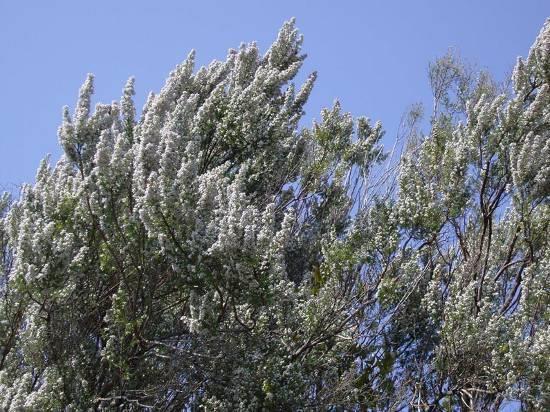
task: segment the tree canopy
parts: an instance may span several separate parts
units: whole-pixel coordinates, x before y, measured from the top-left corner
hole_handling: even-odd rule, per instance
[[[4,194],[0,202],[0,409],[10,410],[498,410],[506,400],[515,400],[524,410],[540,410],[549,405],[550,387],[550,284],[550,21],[546,22],[526,59],[518,59],[509,87],[496,84],[488,74],[475,71],[450,54],[430,65],[429,78],[435,100],[428,133],[421,133],[419,108],[413,108],[403,123],[404,139],[393,151],[382,147],[383,126],[364,117],[354,118],[336,103],[308,128],[300,122],[317,74],[312,73],[300,87],[292,82],[303,64],[302,39],[292,20],[283,25],[273,45],[262,55],[254,42],[229,51],[226,59],[195,70],[193,53],[171,73],[159,94],[150,94],[138,118],[133,100],[135,79],[128,79],[120,101],[90,107],[95,81],[91,74],[82,85],[74,112],[65,107],[58,135],[64,154],[54,166],[47,157],[39,167],[34,184],[25,185],[16,199]]]

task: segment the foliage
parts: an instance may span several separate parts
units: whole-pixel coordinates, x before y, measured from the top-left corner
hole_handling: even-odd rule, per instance
[[[0,408],[7,410],[183,410],[336,410],[397,410],[409,407],[430,410],[497,410],[505,399],[516,399],[527,409],[542,409],[548,400],[550,341],[549,327],[550,117],[550,25],[547,21],[526,60],[518,60],[513,77],[513,92],[503,95],[485,73],[477,80],[450,54],[430,67],[435,103],[429,136],[411,138],[399,163],[383,166],[382,125],[343,112],[338,102],[321,113],[321,120],[308,129],[299,123],[317,74],[312,73],[298,90],[292,82],[303,63],[302,40],[292,21],[285,23],[272,47],[262,56],[254,43],[229,51],[227,58],[194,71],[194,52],[171,73],[159,95],[151,94],[137,121],[133,100],[134,80],[128,80],[119,103],[91,105],[95,79],[90,74],[81,88],[74,114],[65,107],[58,137],[65,154],[54,167],[46,158],[38,170],[35,184],[24,186],[18,199],[0,199],[0,232],[2,272],[0,283]],[[396,179],[397,189],[386,181]]]

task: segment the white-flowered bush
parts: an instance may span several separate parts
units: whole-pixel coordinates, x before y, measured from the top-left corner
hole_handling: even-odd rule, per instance
[[[411,139],[398,164],[379,165],[387,158],[381,144],[382,126],[344,112],[338,102],[308,129],[299,123],[317,75],[313,72],[299,88],[292,82],[303,64],[302,39],[292,20],[284,24],[271,48],[262,55],[254,42],[229,51],[226,59],[195,70],[193,53],[171,73],[159,94],[150,94],[139,118],[133,102],[134,78],[128,80],[119,103],[91,105],[95,79],[90,74],[81,89],[74,113],[65,107],[58,136],[65,155],[53,166],[47,157],[39,167],[34,185],[24,185],[18,198],[0,197],[0,410],[398,410],[405,407],[421,410],[496,410],[507,400],[515,400],[527,409],[542,410],[549,395],[550,197],[550,25],[547,21],[526,60],[519,60],[513,75],[513,90],[506,95],[483,76],[476,82],[467,78],[464,68],[447,56],[430,68],[436,103],[428,137]],[[450,81],[437,82],[448,70]]]

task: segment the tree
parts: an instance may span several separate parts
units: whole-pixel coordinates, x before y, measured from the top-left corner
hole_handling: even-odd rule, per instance
[[[411,139],[400,161],[383,166],[382,125],[343,112],[338,101],[309,129],[299,124],[316,76],[313,72],[298,90],[292,82],[306,57],[301,54],[302,39],[292,21],[285,23],[272,47],[262,56],[254,43],[229,51],[226,59],[194,71],[194,53],[175,69],[158,95],[150,94],[138,121],[133,101],[134,79],[127,81],[121,101],[91,109],[94,77],[87,76],[73,114],[65,107],[58,137],[65,154],[54,167],[46,157],[38,170],[35,184],[24,186],[18,199],[1,198],[0,238],[3,270],[0,285],[0,404],[3,409],[64,410],[112,409],[129,410],[293,410],[306,409],[395,410],[407,407],[435,410],[498,408],[504,399],[517,399],[527,408],[541,407],[548,396],[550,342],[548,319],[550,152],[550,22],[545,24],[526,61],[517,61],[512,96],[502,95],[487,79],[476,83],[449,56],[431,68],[436,103],[428,137]],[[454,84],[461,84],[460,93],[452,94]],[[409,125],[415,130],[416,110]],[[453,62],[450,80],[444,75]]]
[[[435,102],[430,134],[422,140],[413,142],[403,157],[399,173],[399,193],[390,201],[394,225],[401,241],[394,251],[392,270],[385,275],[378,290],[383,312],[391,319],[383,333],[386,347],[381,353],[396,353],[391,392],[403,393],[395,407],[408,403],[419,410],[498,410],[505,399],[517,399],[524,410],[542,410],[548,403],[550,377],[548,363],[550,352],[549,315],[550,135],[550,24],[547,20],[526,61],[519,58],[512,77],[514,89],[506,93],[485,73],[475,73],[450,53],[430,67],[430,78]]]

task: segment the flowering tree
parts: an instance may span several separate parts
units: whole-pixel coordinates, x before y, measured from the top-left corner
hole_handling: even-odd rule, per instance
[[[338,103],[322,112],[321,121],[306,129],[298,126],[316,77],[314,72],[299,89],[292,82],[306,57],[300,53],[302,40],[292,21],[285,23],[272,47],[262,56],[254,43],[229,51],[226,59],[195,71],[193,53],[172,72],[158,96],[151,93],[138,121],[133,101],[134,80],[127,81],[121,101],[91,109],[93,76],[86,78],[73,114],[65,107],[58,137],[65,154],[54,167],[45,158],[38,171],[35,184],[24,186],[18,200],[3,196],[0,202],[1,279],[0,284],[0,405],[5,410],[181,409],[233,410],[360,409],[497,409],[504,399],[518,399],[525,407],[540,408],[548,394],[550,343],[548,312],[550,153],[550,24],[546,24],[526,60],[517,62],[512,96],[499,95],[489,81],[468,82],[461,69],[440,60],[431,73],[437,103],[428,137],[411,141],[396,168],[378,168],[386,156],[380,144],[382,125],[344,113]],[[460,83],[460,94],[450,93]]]
[[[526,61],[519,58],[512,77],[513,88],[507,96],[484,74],[475,76],[450,54],[430,67],[430,78],[434,93],[434,113],[429,137],[411,142],[403,157],[399,173],[399,194],[389,201],[389,223],[399,240],[392,249],[391,269],[382,278],[378,291],[379,303],[388,323],[382,332],[385,350],[378,348],[380,356],[390,356],[392,368],[388,368],[390,387],[387,397],[395,399],[392,409],[408,404],[421,410],[498,410],[505,398],[520,400],[524,409],[542,411],[550,393],[550,331],[549,327],[550,221],[550,24],[547,20]],[[372,382],[372,368],[366,385]]]

